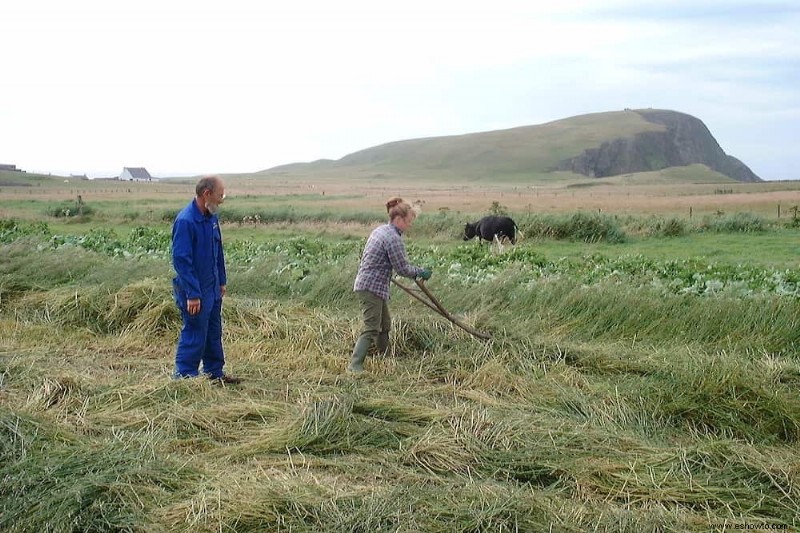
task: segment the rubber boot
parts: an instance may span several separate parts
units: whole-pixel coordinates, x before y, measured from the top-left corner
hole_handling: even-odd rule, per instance
[[[378,336],[376,341],[377,349],[379,355],[383,356],[387,355],[389,347],[389,332],[381,332]]]
[[[356,343],[353,352],[351,361],[347,369],[349,372],[358,373],[363,372],[363,364],[372,340],[367,337],[360,337]]]

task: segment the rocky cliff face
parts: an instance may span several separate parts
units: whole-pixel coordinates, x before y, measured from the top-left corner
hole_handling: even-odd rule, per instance
[[[659,170],[667,167],[703,164],[720,173],[742,182],[756,182],[763,181],[743,163],[734,157],[725,154],[702,121],[689,115],[672,111],[654,110],[636,110],[645,120],[665,126],[665,131],[640,133],[631,138],[620,138],[603,143],[600,147],[586,150],[578,156],[561,161],[556,170],[566,170],[593,177],[604,177],[637,172]]]

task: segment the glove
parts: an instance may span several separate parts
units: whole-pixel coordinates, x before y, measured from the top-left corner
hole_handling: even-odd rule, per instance
[[[426,281],[430,279],[432,274],[431,270],[426,268],[424,268],[418,275],[417,277],[421,279]]]

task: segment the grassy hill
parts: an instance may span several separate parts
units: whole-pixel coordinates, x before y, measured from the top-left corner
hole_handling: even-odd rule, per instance
[[[475,179],[490,175],[512,180],[522,178],[545,179],[560,160],[577,154],[610,138],[621,136],[627,137],[646,131],[658,131],[664,127],[647,122],[639,114],[624,112],[606,112],[579,116],[539,125],[461,135],[405,140],[385,144],[356,152],[336,161],[324,160],[286,165],[266,170],[261,174],[318,175],[337,175],[345,171],[373,177],[390,177],[395,174],[410,177],[464,178]]]
[[[597,182],[620,185],[667,185],[690,184],[733,184],[737,181],[710,169],[704,165],[696,164],[679,167],[670,167],[659,171],[643,172],[621,175],[595,180],[584,178],[584,183],[588,181],[593,183]]]
[[[562,162],[616,139],[632,139],[644,133],[664,133],[666,126],[648,121],[641,113],[627,110],[582,115],[539,125],[468,134],[397,141],[355,152],[335,161],[327,160],[284,165],[259,172],[260,176],[280,176],[292,178],[357,177],[375,179],[398,177],[406,179],[420,178],[441,181],[493,179],[501,181],[535,183],[587,178],[571,171],[555,171]],[[694,172],[701,183],[728,182],[729,178],[708,168],[705,172]],[[668,181],[672,172],[660,175]]]
[[[47,184],[53,184],[59,182],[63,182],[64,177],[16,171],[12,171],[0,170],[0,186],[27,186]]]

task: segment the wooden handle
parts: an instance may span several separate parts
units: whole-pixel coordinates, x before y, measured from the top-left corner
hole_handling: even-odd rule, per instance
[[[490,335],[476,330],[458,320],[445,309],[433,295],[420,278],[415,280],[417,285],[425,294],[429,299],[429,301],[416,294],[413,290],[397,281],[393,277],[392,282],[413,297],[451,322],[474,336],[484,340],[491,339]]]

